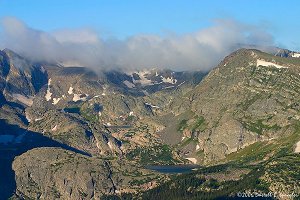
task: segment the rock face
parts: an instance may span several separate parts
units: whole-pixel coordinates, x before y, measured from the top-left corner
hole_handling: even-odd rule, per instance
[[[32,64],[27,60],[21,57],[15,53],[11,51],[6,49],[6,50],[0,52],[0,58],[1,72],[0,71],[1,88],[0,89],[3,95],[7,100],[27,105],[27,106],[32,104],[32,100],[33,96],[37,93],[46,82],[47,80],[47,75],[44,70],[41,66]]]
[[[299,97],[299,75],[300,70],[299,66],[300,62],[296,60],[284,58],[280,58],[255,50],[249,50],[243,49],[235,52],[227,57],[213,70],[208,75],[189,95],[190,103],[192,110],[195,114],[203,116],[206,122],[206,128],[199,134],[198,139],[204,152],[206,161],[225,158],[225,155],[235,151],[248,145],[261,140],[268,140],[289,133],[288,128],[298,121],[298,117],[299,107],[297,101]],[[264,66],[260,64],[260,60],[266,61]]]
[[[198,163],[210,163],[224,158],[229,154],[258,141],[266,141],[290,134],[294,131],[294,126],[298,123],[299,117],[299,107],[297,99],[299,98],[299,84],[300,60],[297,58],[283,58],[264,53],[260,51],[256,50],[241,49],[228,56],[214,69],[193,89],[185,94],[183,98],[177,98],[172,101],[169,108],[173,113],[177,112],[174,119],[179,121],[175,124],[171,124],[171,126],[177,126],[183,137],[181,144],[191,146],[192,142],[197,144],[192,147],[194,150],[185,151],[189,157],[194,156],[198,157]],[[167,141],[171,139],[173,133],[169,133]]]
[[[32,64],[27,60],[21,57],[15,53],[6,49],[0,52],[0,119],[5,120],[11,124],[15,124],[20,127],[25,128],[28,122],[25,116],[24,108],[32,105],[34,96],[38,93],[41,88],[47,81],[47,74],[43,68],[39,65]],[[17,135],[17,132],[10,132],[5,134]],[[6,130],[6,128],[1,126],[1,130]]]
[[[52,148],[36,148],[18,157],[13,164],[13,168],[16,173],[16,178],[17,186],[16,195],[21,198],[40,199],[99,199],[104,194],[114,193],[115,187],[110,174],[110,170],[107,163],[103,162],[103,161],[70,152],[62,149]]]

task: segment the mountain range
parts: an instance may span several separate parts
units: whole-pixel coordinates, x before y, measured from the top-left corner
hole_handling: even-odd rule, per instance
[[[300,97],[300,53],[278,48],[266,48],[264,52],[251,47],[237,50],[224,58],[222,62],[209,72],[199,71],[186,71],[178,72],[157,68],[134,71],[118,70],[108,70],[94,71],[84,67],[66,67],[59,63],[35,62],[7,49],[0,51],[0,157],[1,162],[0,199],[200,199],[237,198],[243,195],[263,195],[267,198],[274,199],[299,198],[300,190],[299,178],[300,167],[300,105],[298,101]],[[181,174],[162,173],[149,169],[149,166],[196,166],[192,172]]]

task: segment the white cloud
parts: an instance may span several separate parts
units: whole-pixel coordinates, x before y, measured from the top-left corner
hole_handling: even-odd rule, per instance
[[[57,41],[61,43],[76,43],[80,44],[85,43],[90,44],[94,44],[99,42],[99,40],[98,36],[96,32],[90,29],[86,29],[82,28],[83,29],[69,29],[59,30],[52,33],[52,34]]]
[[[124,40],[112,39],[103,39],[94,31],[90,29],[64,29],[49,33],[33,29],[29,27],[24,23],[15,18],[7,17],[2,20],[2,41],[3,47],[7,47],[21,54],[37,61],[71,62],[86,66],[96,70],[101,69],[108,69],[115,68],[128,69],[156,67],[167,68],[178,70],[208,70],[214,66],[225,56],[242,44],[269,45],[273,45],[273,38],[264,29],[260,27],[242,24],[233,20],[216,20],[212,26],[193,33],[182,35],[169,35],[165,36],[153,35],[136,35]]]

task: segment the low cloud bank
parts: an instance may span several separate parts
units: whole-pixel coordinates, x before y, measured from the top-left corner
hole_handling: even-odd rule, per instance
[[[242,44],[246,45],[250,45],[268,46],[273,45],[273,37],[262,27],[244,24],[238,22],[233,20],[215,20],[213,25],[209,27],[196,32],[182,35],[168,35],[164,36],[154,35],[136,35],[123,40],[115,39],[102,39],[93,29],[62,29],[58,31],[50,33],[28,27],[24,22],[12,17],[2,18],[0,30],[0,48],[8,48],[20,54],[36,61],[60,62],[69,65],[76,65],[89,67],[95,70],[110,69],[140,69],[157,67],[178,70],[208,70],[215,66],[222,58],[237,48]]]

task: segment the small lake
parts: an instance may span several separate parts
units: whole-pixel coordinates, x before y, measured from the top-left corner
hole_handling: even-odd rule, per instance
[[[80,108],[78,107],[70,107],[69,108],[65,108],[62,110],[68,113],[71,113],[80,114]]]
[[[179,173],[185,173],[192,172],[192,170],[199,168],[201,167],[198,165],[149,165],[144,167],[147,169],[154,170],[159,172],[162,173],[170,173],[174,174]]]

